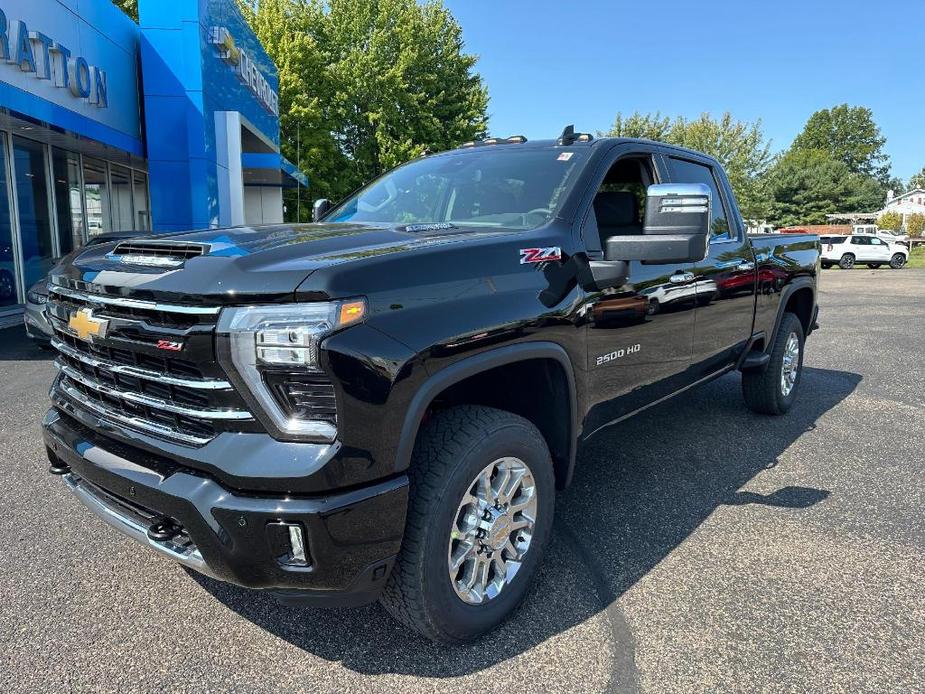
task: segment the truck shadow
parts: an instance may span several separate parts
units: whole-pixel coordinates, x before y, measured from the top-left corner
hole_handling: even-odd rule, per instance
[[[30,361],[52,361],[57,354],[50,349],[43,349],[29,339],[23,327],[19,326],[0,329],[0,362],[5,361],[25,362]]]
[[[752,414],[743,407],[737,375],[729,375],[602,432],[580,450],[574,485],[558,495],[555,531],[534,590],[509,622],[474,645],[452,647],[432,644],[398,626],[378,603],[354,610],[291,609],[280,606],[272,598],[189,573],[215,598],[248,620],[309,653],[367,674],[393,673],[432,677],[452,677],[476,672],[519,655],[569,629],[593,619],[602,637],[612,642],[614,680],[634,681],[632,635],[617,600],[696,530],[717,508],[762,504],[793,514],[827,499],[829,491],[789,486],[767,495],[738,490],[761,471],[776,466],[781,455],[802,435],[816,435],[817,420],[856,390],[862,376],[848,372],[809,368],[805,369],[802,396],[787,417],[773,418]]]

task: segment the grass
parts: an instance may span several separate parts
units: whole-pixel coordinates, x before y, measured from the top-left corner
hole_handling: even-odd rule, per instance
[[[907,266],[911,268],[925,268],[925,245],[917,245],[912,249]]]

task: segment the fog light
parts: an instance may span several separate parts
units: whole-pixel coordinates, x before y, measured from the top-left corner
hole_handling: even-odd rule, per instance
[[[268,523],[268,532],[270,536],[270,542],[277,560],[282,566],[305,567],[310,565],[310,557],[307,551],[303,528],[300,523],[296,523],[279,521]]]

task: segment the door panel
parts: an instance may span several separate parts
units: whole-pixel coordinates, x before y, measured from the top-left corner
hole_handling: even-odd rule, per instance
[[[697,266],[698,301],[692,362],[699,375],[704,376],[723,368],[738,357],[751,335],[754,317],[756,281],[754,255],[746,238],[741,241],[728,241],[711,244],[707,258]]]
[[[881,239],[872,236],[871,241],[871,249],[873,257],[884,262],[888,262],[891,257],[891,251],[889,245]]]
[[[588,295],[586,304],[588,359],[588,390],[594,406],[587,422],[588,431],[627,414],[687,385],[697,296],[692,264],[664,266],[646,265],[635,261],[631,263],[629,281],[617,291]],[[687,281],[677,282],[685,275]]]
[[[733,362],[747,343],[753,327],[756,283],[756,268],[752,248],[745,235],[723,174],[706,160],[698,161],[675,157],[668,157],[669,169],[673,183],[701,183],[708,186],[711,192],[711,239],[707,257],[694,268],[697,293],[696,321],[692,352],[692,370],[698,379],[709,375]]]
[[[587,376],[590,411],[585,422],[585,432],[589,433],[687,385],[689,381],[690,355],[694,329],[694,309],[696,305],[696,290],[693,264],[648,265],[632,261],[627,282],[619,288],[585,294],[582,312],[586,323],[588,367]],[[643,157],[648,170],[643,170],[644,185],[639,190],[639,199],[644,200],[645,185],[667,179],[663,171],[658,171],[658,162],[635,146],[631,153],[633,159]],[[626,157],[616,160],[598,191],[605,192],[619,186],[613,175],[617,171],[626,170]],[[643,215],[641,210],[636,225],[624,233],[641,233]],[[591,213],[597,234],[596,218],[592,207]]]

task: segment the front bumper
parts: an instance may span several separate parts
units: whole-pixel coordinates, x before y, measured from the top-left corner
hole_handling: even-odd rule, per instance
[[[44,307],[40,305],[27,302],[23,314],[25,328],[28,336],[33,340],[41,344],[50,344],[50,341],[53,336],[53,331],[44,312]]]
[[[401,543],[408,497],[408,478],[403,476],[349,491],[311,497],[269,496],[236,493],[203,474],[165,463],[96,433],[54,409],[46,415],[42,430],[54,474],[61,474],[67,487],[95,514],[117,530],[165,556],[206,575],[241,586],[276,592],[284,602],[334,606],[362,604],[376,599],[383,588]],[[302,528],[308,557],[308,566],[286,565],[277,530],[281,522]],[[151,528],[166,523],[179,532],[165,539]]]

